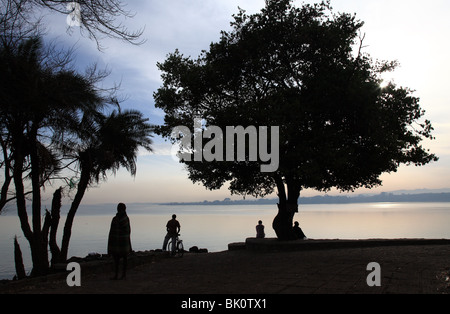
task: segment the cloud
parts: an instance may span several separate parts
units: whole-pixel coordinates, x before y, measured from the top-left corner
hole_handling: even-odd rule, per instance
[[[165,156],[172,156],[173,154],[173,145],[169,142],[165,141],[161,139],[154,142],[152,146],[153,150],[153,152],[148,152],[147,150],[143,149],[140,150],[138,156],[150,156],[154,155]]]

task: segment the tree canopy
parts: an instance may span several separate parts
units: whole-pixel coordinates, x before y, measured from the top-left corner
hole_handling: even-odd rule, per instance
[[[262,173],[259,167],[260,161],[212,161],[184,161],[192,182],[200,182],[209,189],[218,189],[229,181],[231,193],[258,196],[265,196],[277,190],[280,199],[279,214],[273,224],[279,238],[289,238],[292,218],[297,209],[297,202],[301,189],[310,188],[325,192],[333,187],[346,192],[362,187],[372,188],[381,184],[380,175],[387,172],[395,172],[401,164],[413,164],[420,167],[438,158],[422,146],[423,138],[433,139],[431,122],[423,118],[425,113],[411,89],[398,86],[391,82],[387,87],[380,87],[382,73],[395,70],[397,61],[375,61],[363,51],[361,31],[364,23],[351,14],[333,12],[329,2],[295,7],[290,0],[269,1],[259,14],[247,15],[242,9],[235,15],[229,32],[222,31],[220,40],[213,44],[196,59],[184,57],[179,51],[169,54],[165,62],[158,64],[162,74],[163,84],[155,94],[156,106],[166,111],[165,124],[159,127],[158,132],[169,139],[173,128],[180,125],[191,126],[195,117],[205,120],[204,131],[213,125],[224,129],[229,125],[256,126],[280,126],[279,151],[280,158],[278,171],[271,173]]]

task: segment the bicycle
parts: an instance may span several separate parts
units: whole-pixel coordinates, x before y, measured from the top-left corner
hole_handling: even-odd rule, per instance
[[[175,239],[175,246],[174,251],[171,251],[171,257],[172,256],[179,257],[183,257],[184,253],[184,249],[183,240],[182,240],[179,238],[180,234],[177,234],[176,238]],[[170,250],[172,250],[172,238],[171,238],[168,243],[167,246]]]

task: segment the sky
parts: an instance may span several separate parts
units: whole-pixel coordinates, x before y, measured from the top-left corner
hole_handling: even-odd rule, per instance
[[[357,18],[365,22],[362,30],[365,34],[365,51],[375,59],[399,61],[400,67],[386,79],[415,90],[414,96],[420,97],[422,108],[426,110],[426,118],[432,121],[436,140],[424,142],[424,146],[440,157],[438,162],[423,167],[401,166],[398,172],[382,175],[383,186],[371,190],[359,189],[355,193],[375,193],[400,190],[449,188],[450,171],[450,111],[448,91],[450,67],[449,51],[450,47],[450,2],[446,0],[430,0],[425,2],[416,0],[335,0],[330,2],[336,12],[355,13]],[[80,35],[75,26],[71,34],[67,33],[66,17],[62,15],[48,14],[44,20],[47,26],[47,38],[55,40],[64,47],[76,47],[75,60],[80,70],[94,62],[111,70],[111,75],[104,83],[109,86],[120,82],[121,88],[118,94],[127,98],[122,107],[138,109],[156,125],[163,123],[164,112],[154,107],[153,93],[162,85],[161,74],[157,67],[157,62],[163,62],[168,54],[178,49],[182,54],[195,58],[213,42],[219,41],[221,30],[229,30],[233,14],[238,13],[238,6],[250,14],[259,12],[265,5],[265,0],[128,0],[126,8],[137,14],[123,23],[131,30],[145,27],[143,38],[147,42],[138,46],[107,38],[102,40],[103,51],[99,51],[94,41]],[[227,198],[241,199],[241,196],[232,196],[226,187],[216,191],[208,191],[202,186],[192,183],[182,165],[172,157],[172,145],[155,135],[153,153],[142,152],[137,159],[137,175],[133,177],[125,171],[121,171],[96,187],[91,188],[84,197],[83,204],[114,203],[122,202],[131,203],[216,200]],[[321,194],[311,190],[304,190],[301,195],[306,196]],[[295,5],[301,6],[302,1],[294,1]]]

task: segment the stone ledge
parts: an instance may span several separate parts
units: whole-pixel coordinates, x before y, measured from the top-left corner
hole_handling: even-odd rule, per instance
[[[251,238],[247,238],[245,244],[245,249],[252,251],[300,251],[324,249],[353,248],[373,247],[382,246],[393,246],[416,245],[450,245],[450,239],[368,239],[360,240],[328,239],[312,240],[314,239],[289,241],[280,241],[276,238],[267,238],[263,239]]]
[[[230,251],[245,250],[246,248],[246,243],[244,242],[234,242],[236,243],[232,243],[228,244],[228,250]]]

